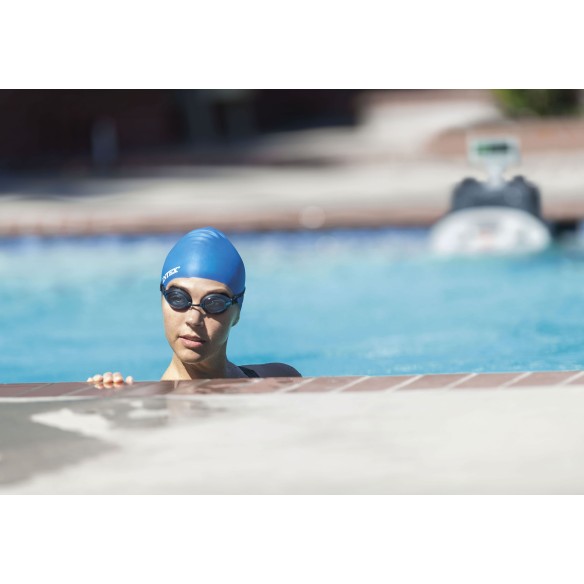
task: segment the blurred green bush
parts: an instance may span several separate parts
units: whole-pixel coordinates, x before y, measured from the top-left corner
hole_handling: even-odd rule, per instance
[[[506,114],[512,117],[537,116],[542,117],[564,115],[572,115],[580,112],[580,90],[576,89],[494,89],[494,93],[500,106]]]

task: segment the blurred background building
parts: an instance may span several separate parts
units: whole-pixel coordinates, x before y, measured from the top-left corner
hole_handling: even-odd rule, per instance
[[[0,235],[35,233],[50,235],[114,232],[152,232],[181,231],[193,226],[211,224],[227,230],[244,230],[431,225],[449,209],[453,186],[466,176],[482,174],[467,161],[467,140],[474,135],[509,135],[518,139],[524,156],[518,171],[533,180],[542,190],[544,216],[551,221],[573,224],[584,216],[584,176],[580,165],[584,150],[584,119],[581,115],[582,91],[573,89],[449,90],[368,89],[308,90],[195,89],[191,90],[0,90]]]
[[[119,164],[185,162],[213,162],[224,147],[273,131],[294,130],[317,126],[351,125],[356,123],[358,98],[362,91],[352,90],[231,90],[196,89],[192,90],[0,90],[0,169],[15,170],[93,168],[105,170]],[[207,156],[202,153],[209,148]]]

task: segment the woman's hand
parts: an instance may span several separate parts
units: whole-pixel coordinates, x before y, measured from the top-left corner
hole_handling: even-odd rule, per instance
[[[120,387],[126,384],[130,385],[133,384],[134,380],[132,376],[127,376],[125,379],[120,372],[110,373],[112,372],[107,372],[102,375],[98,374],[88,378],[86,382],[93,384],[99,388],[105,388]]]

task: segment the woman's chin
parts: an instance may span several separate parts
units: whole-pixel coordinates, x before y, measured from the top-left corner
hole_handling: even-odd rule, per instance
[[[198,350],[186,349],[182,347],[174,351],[179,360],[186,365],[194,365],[203,361],[204,361],[205,357]]]

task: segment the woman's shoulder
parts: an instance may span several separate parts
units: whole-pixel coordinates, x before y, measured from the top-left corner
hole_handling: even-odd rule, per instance
[[[268,363],[266,364],[259,364],[245,365],[244,369],[250,370],[256,373],[258,377],[301,377],[301,374],[292,366],[282,363]]]

